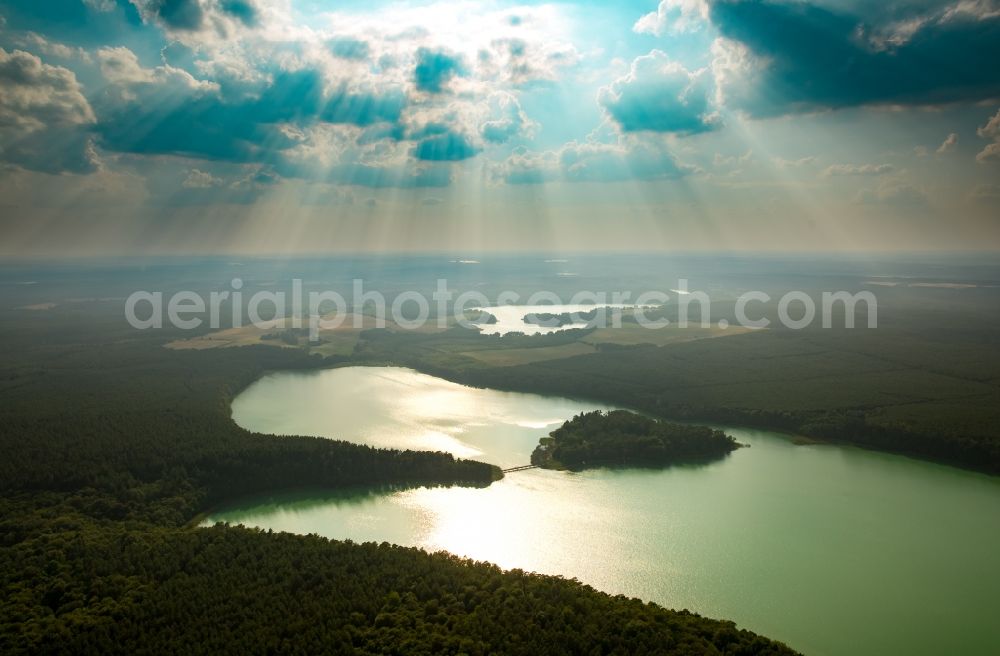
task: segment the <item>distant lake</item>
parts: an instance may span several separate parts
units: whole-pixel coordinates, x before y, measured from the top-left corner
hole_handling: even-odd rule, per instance
[[[1000,641],[1000,479],[896,456],[833,446],[796,446],[777,433],[730,428],[737,440],[753,445],[713,464],[657,470],[597,470],[577,474],[536,470],[514,473],[486,489],[444,488],[381,492],[368,490],[287,494],[246,500],[214,512],[204,524],[222,521],[358,541],[385,541],[450,552],[499,565],[576,578],[601,589],[725,619],[814,655],[886,655],[995,654]],[[248,388],[233,402],[233,417],[240,426],[264,433],[320,435],[381,446],[444,450],[504,466],[525,464],[538,439],[575,413],[603,406],[573,400],[469,388],[404,369],[351,367],[317,372],[270,374]]]
[[[503,335],[514,332],[519,332],[528,335],[545,334],[586,327],[586,322],[575,323],[558,326],[543,326],[525,322],[524,317],[530,314],[582,314],[598,309],[607,309],[607,322],[611,321],[612,313],[615,308],[636,307],[632,305],[613,304],[601,305],[592,305],[577,304],[575,305],[506,305],[477,308],[492,315],[498,320],[495,324],[485,324],[480,326],[480,332],[485,335]]]

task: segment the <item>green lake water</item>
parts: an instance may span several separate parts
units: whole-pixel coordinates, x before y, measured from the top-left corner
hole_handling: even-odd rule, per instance
[[[576,473],[530,470],[511,474],[491,487],[295,493],[245,500],[212,513],[205,524],[221,521],[358,541],[384,541],[449,552],[514,568],[573,577],[597,588],[724,619],[814,655],[967,655],[1000,653],[1000,479],[886,454],[826,445],[797,446],[778,434],[748,429],[726,429],[741,442],[753,445],[712,464],[661,470],[598,470]],[[600,404],[466,387],[405,369],[352,367],[315,372],[270,374],[248,388],[233,403],[233,420],[246,428],[265,433],[317,435],[382,446],[446,451],[508,467],[526,463],[539,438],[576,413],[601,408]]]

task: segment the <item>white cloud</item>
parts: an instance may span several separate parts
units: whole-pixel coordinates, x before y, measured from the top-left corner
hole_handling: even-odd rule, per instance
[[[944,154],[954,149],[958,142],[958,133],[950,133],[938,148],[936,151],[937,154]]]
[[[790,160],[779,157],[773,157],[772,161],[775,167],[782,170],[802,168],[814,165],[818,162],[816,156],[807,156],[794,160]]]
[[[753,154],[753,150],[748,150],[747,152],[741,155],[724,156],[720,153],[716,153],[713,159],[713,166],[716,168],[729,168],[738,167],[748,163],[752,160]]]
[[[219,86],[213,82],[198,80],[185,70],[167,65],[158,66],[154,68],[143,68],[134,53],[126,47],[106,47],[100,49],[97,54],[102,74],[107,81],[113,84],[125,86],[148,84],[155,85],[175,85],[192,90],[207,91],[217,91]]]
[[[553,181],[578,182],[616,182],[628,180],[662,180],[677,179],[695,173],[696,169],[680,162],[662,140],[653,138],[641,140],[623,138],[617,143],[569,142],[557,150],[538,153],[519,148],[505,161],[492,167],[490,174],[494,181],[510,184],[536,184]]]
[[[993,139],[993,143],[987,145],[976,157],[977,161],[981,163],[994,162],[1000,162],[1000,109],[996,114],[988,120],[987,124],[977,129],[977,134],[984,139]]]
[[[996,162],[1000,162],[1000,142],[996,142],[987,145],[976,157],[977,161],[981,163]]]
[[[208,173],[195,168],[190,170],[186,178],[182,183],[182,187],[190,189],[206,189],[223,185],[223,180]]]
[[[14,41],[21,47],[38,53],[47,57],[66,60],[74,60],[88,63],[92,60],[90,54],[82,48],[68,46],[62,43],[54,41],[34,32],[28,32],[15,38]]]
[[[561,71],[576,65],[582,57],[571,43],[570,22],[565,7],[553,4],[496,8],[469,0],[454,0],[417,5],[403,3],[391,4],[377,12],[345,10],[327,13],[325,17],[338,36],[364,40],[368,43],[372,61],[379,63],[379,76],[395,77],[397,82],[411,80],[415,53],[420,47],[447,51],[461,57],[467,65],[468,74],[452,81],[452,87],[456,94],[472,94],[483,96],[502,87],[516,87],[557,80]],[[324,34],[324,40],[336,35]]]
[[[634,24],[633,29],[636,33],[660,36],[666,34],[697,30],[704,26],[709,17],[709,9],[706,0],[662,0],[658,6],[657,11],[649,13],[643,16]]]
[[[516,97],[508,92],[496,92],[487,100],[490,108],[490,120],[484,121],[480,127],[480,133],[485,141],[493,143],[504,143],[516,137],[531,137],[538,125],[526,115]]]
[[[598,94],[598,101],[609,117],[625,132],[640,132],[645,131],[680,134],[694,134],[715,129],[722,123],[717,108],[712,101],[714,81],[711,73],[707,68],[691,71],[661,51],[653,49],[649,54],[637,58],[633,61],[628,74],[616,80],[610,85],[601,89]]]
[[[947,22],[953,20],[959,20],[965,18],[972,18],[981,21],[1000,17],[1000,4],[995,0],[959,0],[959,1],[947,7],[941,14],[940,22]]]
[[[889,164],[865,164],[861,165],[839,164],[830,166],[824,170],[822,176],[827,177],[850,176],[875,176],[887,174],[895,170],[893,166]]]
[[[97,12],[105,13],[113,11],[117,5],[116,0],[83,0],[84,5]]]

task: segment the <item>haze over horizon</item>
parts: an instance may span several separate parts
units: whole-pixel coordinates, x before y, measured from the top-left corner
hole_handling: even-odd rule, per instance
[[[327,2],[320,0],[58,0],[44,3],[8,0],[0,3],[0,250],[6,257],[235,253],[575,251],[635,250],[714,251],[996,251],[1000,246],[1000,5],[996,0],[899,0],[893,1],[671,0],[635,2]]]

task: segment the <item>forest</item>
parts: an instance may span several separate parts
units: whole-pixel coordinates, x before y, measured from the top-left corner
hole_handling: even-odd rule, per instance
[[[739,443],[722,431],[703,426],[668,423],[623,410],[613,410],[608,412],[596,411],[577,415],[543,438],[531,457],[531,463],[542,468],[580,470],[597,467],[622,467],[626,466],[657,467],[702,462],[720,458],[741,447]]]
[[[290,653],[385,654],[537,654],[540,644],[551,654],[655,653],[660,654],[791,654],[788,648],[727,623],[599,592],[572,580],[537,575],[389,545],[361,544],[229,527],[193,528],[201,514],[219,503],[249,494],[293,488],[394,487],[441,485],[488,485],[501,474],[493,465],[456,459],[448,454],[379,450],[338,440],[253,434],[232,423],[229,407],[232,397],[266,371],[338,366],[351,359],[310,355],[306,349],[262,346],[173,352],[162,345],[185,334],[136,332],[122,321],[118,303],[68,303],[38,314],[0,309],[0,328],[6,345],[0,358],[0,553],[0,654]],[[374,344],[397,338],[376,330]]]

